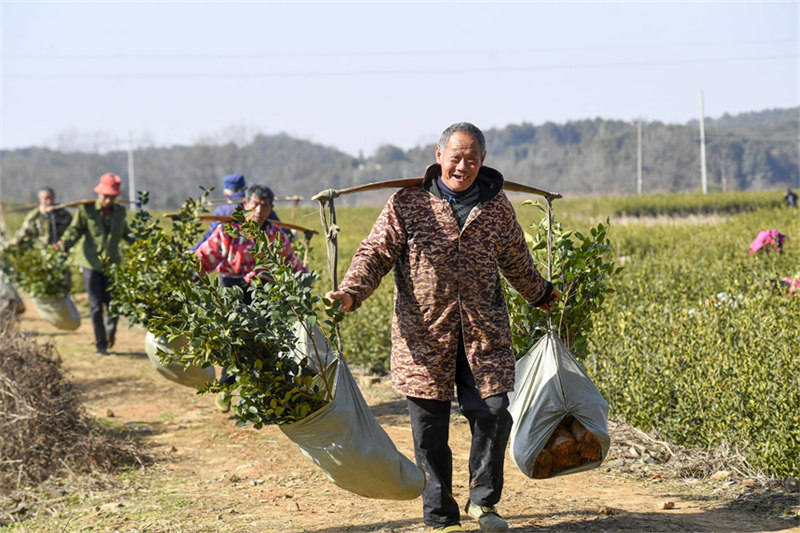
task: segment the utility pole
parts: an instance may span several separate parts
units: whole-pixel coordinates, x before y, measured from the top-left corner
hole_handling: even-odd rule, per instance
[[[0,169],[0,242],[4,242],[6,234],[5,217],[5,201],[3,200],[2,189],[2,169]]]
[[[727,179],[725,169],[726,171],[726,164],[725,162],[721,162],[720,166],[721,176],[721,188],[723,193],[727,191]]]
[[[131,209],[137,210],[136,197],[134,163],[134,159],[132,135],[130,133],[127,153],[128,159],[129,196],[129,198]]]
[[[642,194],[642,174],[643,176],[642,167],[642,121],[640,116],[638,120],[637,137],[637,194],[640,195]]]
[[[701,89],[700,94],[700,146],[701,168],[701,186],[703,194],[707,194],[707,185],[706,162],[705,136],[704,119],[704,109],[703,92]]]

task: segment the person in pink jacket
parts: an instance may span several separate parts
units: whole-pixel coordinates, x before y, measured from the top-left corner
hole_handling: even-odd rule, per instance
[[[251,252],[256,241],[243,237],[234,237],[225,231],[225,224],[221,223],[213,231],[210,236],[197,247],[195,254],[201,265],[201,271],[205,273],[215,270],[219,271],[224,286],[240,286],[247,295],[248,284],[260,273],[255,268],[257,261]],[[249,188],[248,196],[243,205],[247,220],[255,221],[267,235],[270,241],[280,240],[282,245],[282,255],[295,272],[305,271],[305,267],[293,251],[289,241],[278,227],[269,222],[269,217],[273,207],[274,195],[268,187],[254,185]],[[235,222],[229,222],[232,226],[239,227]],[[246,297],[246,303],[249,303],[249,293]]]

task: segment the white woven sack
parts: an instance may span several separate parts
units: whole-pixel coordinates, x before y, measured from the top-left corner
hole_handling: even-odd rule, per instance
[[[66,295],[59,297],[33,297],[32,300],[41,318],[47,321],[57,328],[64,330],[76,330],[80,325],[80,316],[70,296]]]
[[[4,311],[7,307],[13,306],[17,313],[23,313],[25,310],[25,305],[15,288],[10,282],[4,273],[0,271],[0,312]]]
[[[173,353],[175,348],[180,345],[180,340],[171,343],[167,343],[161,338],[156,338],[155,335],[148,331],[145,338],[145,350],[148,357],[155,368],[163,377],[179,384],[194,388],[198,388],[209,382],[215,381],[215,370],[213,366],[202,367],[194,366],[184,366],[174,362],[166,363],[162,362],[158,352]]]
[[[337,486],[364,497],[383,499],[401,500],[414,499],[420,495],[425,485],[424,472],[397,450],[395,445],[373,416],[343,358],[339,357],[328,366],[325,373],[333,387],[334,399],[325,406],[300,421],[279,426],[286,436],[301,448],[302,453],[319,466]]]
[[[583,368],[555,333],[551,332],[541,338],[516,364],[515,391],[509,395],[513,424],[510,437],[509,454],[516,465],[525,475],[532,477],[537,456],[563,418],[571,415],[596,437],[602,448],[601,460],[564,470],[554,475],[563,475],[591,469],[600,465],[608,452],[610,440],[607,424],[608,404]]]
[[[306,321],[305,325],[298,322],[294,325],[293,331],[297,341],[291,355],[299,362],[304,358],[308,359],[309,367],[318,373],[336,359],[335,352],[329,344],[325,336],[319,328],[315,326],[310,326]]]

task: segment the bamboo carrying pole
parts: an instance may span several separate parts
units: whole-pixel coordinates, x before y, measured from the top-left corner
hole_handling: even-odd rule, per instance
[[[320,214],[323,230],[326,237],[329,268],[333,291],[338,290],[338,236],[339,228],[336,223],[334,199],[342,195],[391,188],[402,188],[420,185],[424,179],[415,177],[369,183],[342,189],[328,189],[321,191],[311,198],[320,203]],[[548,220],[548,280],[552,280],[552,200],[562,198],[562,194],[546,191],[533,187],[509,181],[503,181],[503,189],[516,192],[521,192],[543,196],[547,202]],[[337,338],[340,354],[341,352],[341,338],[337,330]],[[552,329],[550,318],[548,311],[548,327]]]
[[[304,199],[302,196],[294,195],[292,196],[276,197],[274,202],[284,201],[293,202],[291,214],[291,222],[294,223],[296,219],[296,213],[300,201]],[[212,199],[205,202],[206,206],[210,207],[232,203],[239,203],[228,199]]]
[[[269,222],[277,226],[285,229],[294,230],[301,232],[310,232],[315,235],[320,233],[313,229],[286,222],[269,219]],[[197,217],[199,221],[214,222],[230,222],[234,220],[231,216],[217,215],[201,215]],[[176,213],[169,213],[164,215],[166,218],[175,218],[179,215]]]
[[[79,200],[52,205],[50,209],[55,209],[72,207],[76,207],[82,205],[94,203],[98,199],[87,199],[83,200]],[[40,206],[37,202],[36,204],[30,204],[6,209],[6,212],[13,212],[28,211]],[[116,203],[130,204],[130,201],[117,198]]]
[[[353,193],[392,188],[401,188],[415,186],[422,183],[423,178],[406,178],[369,183],[344,189],[329,189],[321,191],[312,197],[312,200],[322,201]],[[503,188],[510,191],[534,194],[553,199],[563,198],[561,194],[546,191],[526,185],[504,180]]]

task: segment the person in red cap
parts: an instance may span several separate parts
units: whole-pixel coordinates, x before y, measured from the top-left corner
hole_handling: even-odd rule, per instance
[[[119,263],[121,259],[119,249],[120,240],[124,240],[129,243],[133,241],[126,219],[126,209],[115,202],[120,193],[121,179],[117,174],[108,173],[101,176],[99,183],[93,190],[99,195],[97,200],[80,206],[57,246],[68,252],[81,238],[83,243],[76,256],[76,263],[80,266],[89,300],[90,314],[94,330],[96,350],[98,354],[106,355],[114,343],[117,323],[117,316],[110,314],[110,283],[105,271],[106,265],[100,257],[106,257],[110,263]]]

